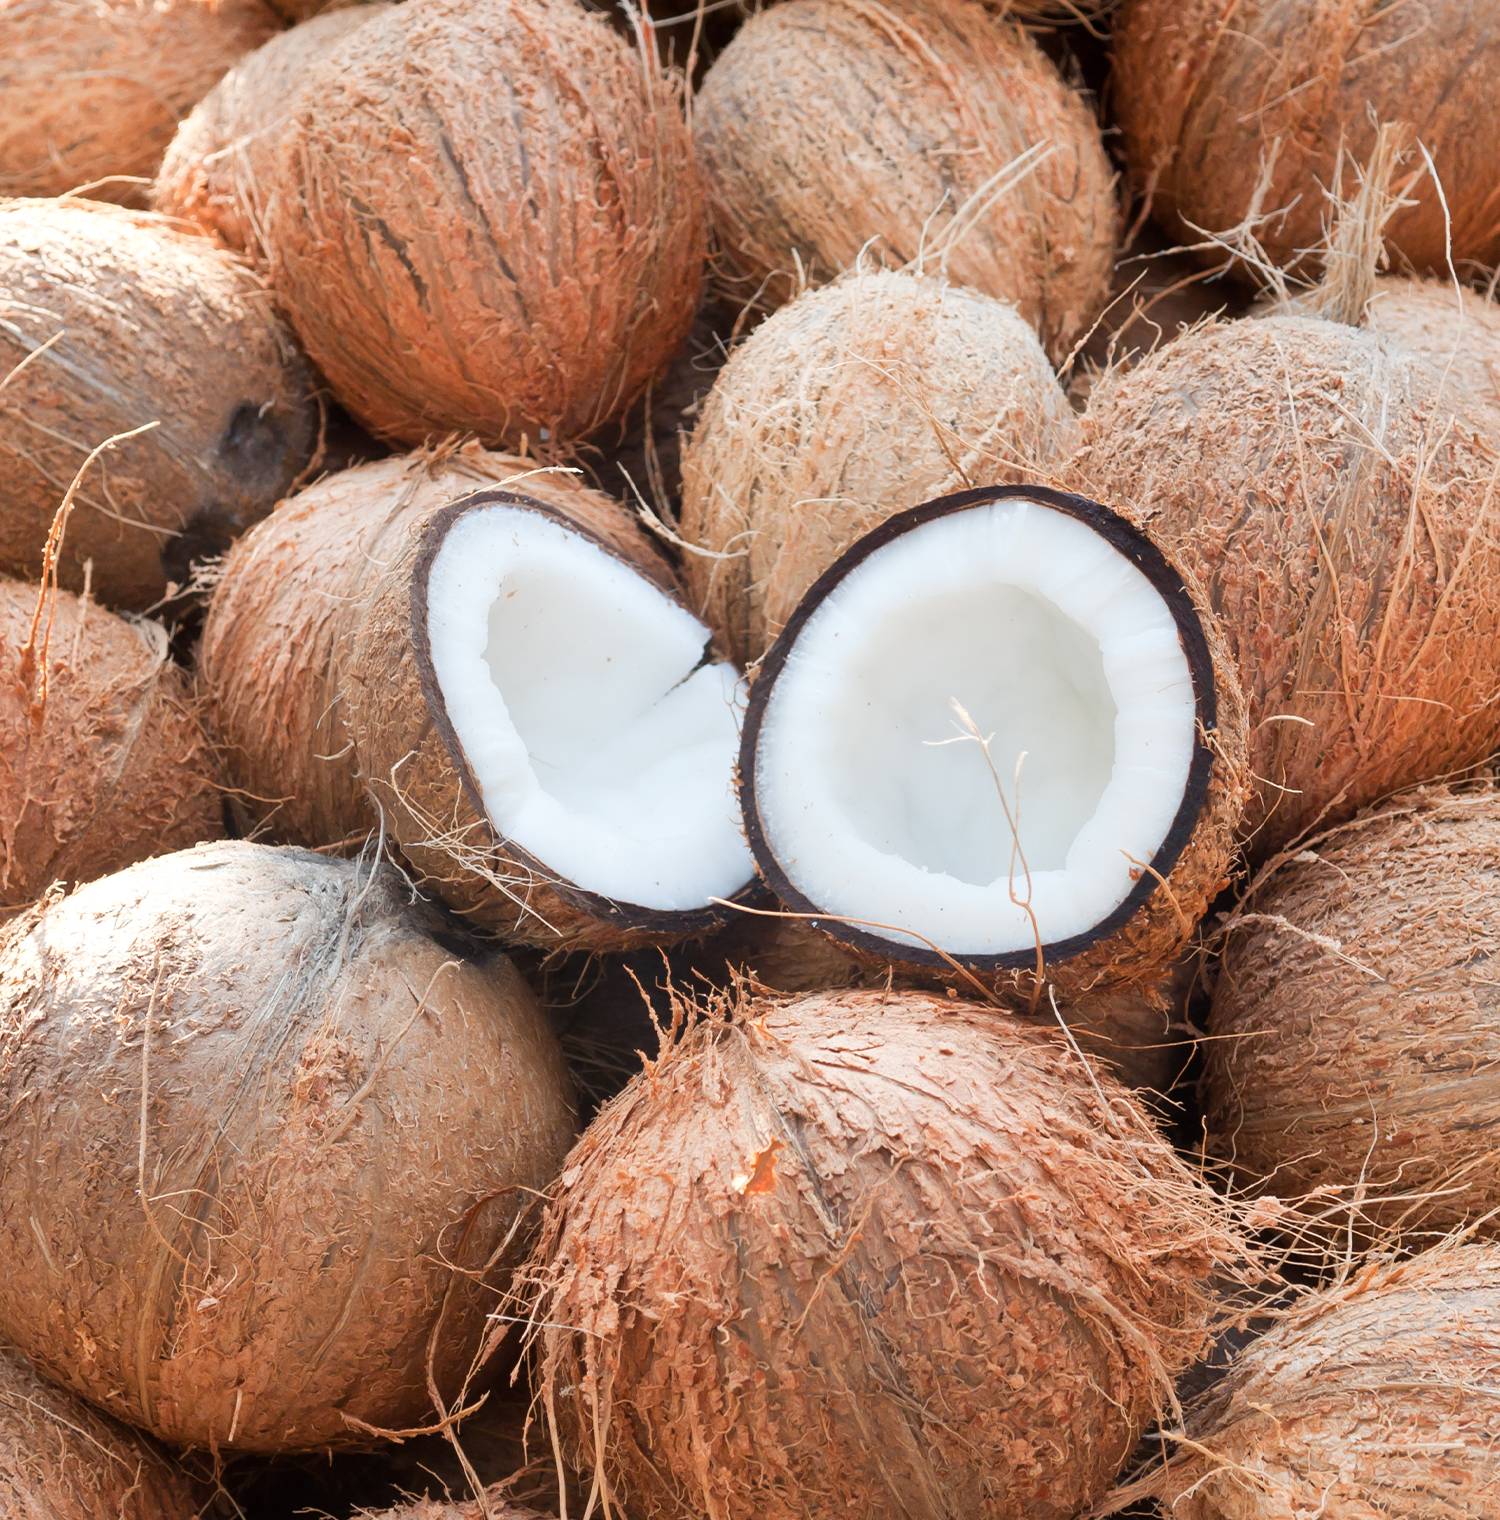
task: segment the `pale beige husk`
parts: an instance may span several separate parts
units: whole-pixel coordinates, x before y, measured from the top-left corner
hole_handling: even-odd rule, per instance
[[[92,198],[143,206],[146,187],[181,120],[235,62],[270,38],[282,23],[260,0],[18,0],[0,12],[0,197],[49,197],[84,187]]]
[[[565,0],[431,0],[394,7],[358,29],[310,67],[278,152],[275,187],[265,188],[265,232],[278,298],[340,401],[379,437],[417,443],[461,429],[502,447],[575,441],[620,415],[671,358],[690,328],[699,296],[707,232],[678,79],[618,35],[604,17]]]
[[[795,296],[806,282],[825,283],[864,257],[895,266],[910,264],[1016,305],[1056,361],[1064,357],[1106,299],[1118,219],[1112,176],[1095,116],[1020,27],[967,0],[791,0],[752,17],[713,65],[694,104],[694,135],[726,282],[740,300],[774,308]]]
[[[1473,402],[1498,414],[1491,436],[1500,451],[1500,309],[1494,302],[1450,281],[1387,277],[1379,279],[1366,318],[1368,327],[1425,360],[1449,385],[1446,393],[1461,403]]]
[[[48,901],[0,932],[0,1147],[0,1241],[9,1269],[0,1283],[0,1332],[57,1381],[173,1444],[268,1451],[371,1444],[378,1432],[424,1425],[457,1404],[486,1323],[523,1243],[530,1197],[551,1181],[574,1133],[570,1082],[541,1010],[508,960],[470,956],[435,915],[411,906],[409,885],[391,868],[230,841],[163,857]]]
[[[503,1494],[487,1494],[483,1501],[448,1502],[430,1498],[424,1498],[378,1511],[363,1509],[356,1511],[357,1520],[552,1520],[536,1510],[507,1501]]]
[[[681,534],[699,553],[684,554],[683,571],[694,609],[716,630],[739,663],[749,665],[764,653],[815,579],[854,541],[899,511],[969,487],[1042,481],[1076,442],[1077,422],[1032,328],[1005,302],[907,272],[860,268],[825,288],[808,291],[770,317],[733,354],[710,393],[684,459]]]

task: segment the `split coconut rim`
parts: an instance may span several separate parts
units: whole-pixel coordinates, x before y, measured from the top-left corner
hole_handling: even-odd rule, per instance
[[[700,916],[714,899],[735,897],[754,877],[733,785],[743,699],[738,671],[709,657],[710,631],[658,584],[598,539],[542,504],[513,492],[484,491],[445,508],[428,523],[413,575],[413,633],[430,709],[476,810],[488,819],[502,847],[587,909],[619,904],[632,924],[670,929],[679,915]]]
[[[903,960],[938,965],[950,955],[997,969],[1076,955],[1124,924],[1169,873],[1187,843],[1208,793],[1216,710],[1211,658],[1196,610],[1177,572],[1147,538],[1117,514],[1082,498],[1034,486],[963,492],[896,515],[849,550],[814,584],[769,652],[752,689],[741,752],[742,804],[756,861],[772,890],[839,940]]]

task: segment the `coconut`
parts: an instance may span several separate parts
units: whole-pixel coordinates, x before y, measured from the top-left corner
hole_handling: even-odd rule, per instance
[[[211,755],[198,721],[187,677],[170,659],[167,632],[156,622],[122,619],[66,592],[39,597],[36,588],[0,580],[0,903],[0,912],[30,904],[54,881],[77,882],[95,879],[148,857],[221,836],[221,804]]]
[[[505,958],[474,959],[435,916],[409,906],[409,889],[397,872],[290,850],[230,841],[159,858],[45,902],[0,935],[0,1138],[7,1164],[0,1176],[0,1332],[56,1381],[173,1444],[269,1451],[368,1444],[382,1429],[407,1430],[455,1403],[512,1258],[530,1192],[550,1182],[573,1134],[571,1095],[559,1052],[536,1002]]]
[[[823,284],[864,256],[897,266],[927,267],[959,284],[1014,303],[1056,359],[1064,356],[1106,298],[1118,219],[1111,172],[1094,115],[1019,25],[993,16],[972,0],[790,0],[751,17],[711,69],[694,105],[694,142],[707,182],[711,217],[722,257],[741,300],[777,307],[799,292],[806,280]]]
[[[685,555],[684,572],[693,603],[742,664],[758,660],[813,582],[850,544],[900,510],[969,487],[1035,480],[1075,443],[1076,420],[1033,331],[1012,306],[937,279],[888,270],[858,270],[829,286],[807,292],[771,317],[734,353],[709,395],[684,462],[681,532],[699,552]]]
[[[1169,1379],[1207,1345],[1206,1275],[1238,1250],[1216,1204],[1109,1074],[1087,1075],[1066,1043],[986,1010],[923,994],[844,992],[712,1008],[606,1108],[571,1155],[528,1274],[542,1400],[562,1445],[612,1502],[641,1517],[752,1514],[767,1520],[837,1513],[884,1517],[1072,1517],[1105,1490],[1144,1424],[1170,1399]]]
[[[1270,0],[1242,0],[1229,16],[1221,0],[1126,0],[1115,22],[1112,103],[1124,135],[1132,182],[1167,227],[1191,241],[1238,226],[1247,216],[1278,212],[1255,232],[1273,263],[1288,267],[1320,246],[1325,205],[1319,187],[1337,183],[1344,154],[1363,163],[1375,142],[1378,120],[1411,122],[1432,159],[1438,183],[1427,177],[1421,159],[1409,167],[1400,187],[1415,204],[1400,210],[1389,225],[1390,242],[1416,270],[1444,273],[1456,262],[1500,263],[1500,201],[1491,153],[1493,104],[1500,87],[1500,37],[1487,10],[1461,0],[1429,0],[1417,13],[1407,4],[1279,5]]]
[[[263,289],[233,258],[200,238],[178,234],[163,219],[83,202],[14,201],[0,206],[0,369],[7,377],[0,395],[0,573],[38,579],[55,515],[76,476],[82,475],[57,555],[57,579],[69,589],[91,588],[108,605],[142,610],[163,599],[170,583],[186,584],[194,561],[217,554],[289,489],[311,455],[317,427],[308,374],[286,329],[271,315]],[[135,433],[94,459],[96,449],[127,432]]]
[[[274,37],[235,66],[194,109],[173,138],[151,190],[151,206],[162,213],[188,220],[219,236],[233,248],[261,254],[266,197],[276,184],[275,160],[278,142],[305,74],[353,30],[390,9],[375,2],[330,11]]]
[[[356,1512],[358,1520],[552,1520],[535,1510],[508,1502],[501,1493],[493,1493],[480,1500],[454,1502],[425,1498],[379,1511],[363,1509]]]
[[[722,916],[714,900],[738,895],[753,875],[731,788],[738,737],[736,670],[707,656],[710,632],[681,606],[671,569],[621,506],[562,474],[475,449],[368,464],[306,490],[235,547],[215,597],[199,654],[211,728],[226,747],[228,770],[274,837],[322,846],[364,837],[380,821],[424,883],[480,927],[551,949],[616,949],[701,932]]]
[[[279,19],[261,0],[159,0],[147,6],[134,0],[31,0],[0,11],[0,96],[7,106],[0,124],[0,197],[49,197],[80,189],[97,199],[141,205],[144,184],[153,175],[179,121],[240,57],[256,48],[278,29]]]
[[[1190,1413],[1180,1453],[1156,1474],[1119,1492],[1104,1514],[1146,1496],[1157,1497],[1179,1520],[1251,1520],[1320,1515],[1336,1520],[1399,1515],[1405,1520],[1493,1520],[1500,1515],[1500,1477],[1493,1450],[1500,1409],[1493,1371],[1500,1354],[1500,1250],[1469,1245],[1435,1250],[1401,1262],[1378,1262],[1305,1300],[1248,1350]]]
[[[622,413],[675,353],[691,326],[699,295],[706,233],[677,79],[614,33],[606,19],[566,0],[430,0],[391,8],[310,64],[279,145],[275,186],[265,186],[265,232],[277,290],[299,335],[347,409],[376,435],[415,443],[459,429],[505,445],[576,440]]]
[[[1452,282],[1385,277],[1378,280],[1367,318],[1369,328],[1429,362],[1447,380],[1457,399],[1500,411],[1500,309],[1490,300]],[[1500,433],[1491,435],[1500,450]]]

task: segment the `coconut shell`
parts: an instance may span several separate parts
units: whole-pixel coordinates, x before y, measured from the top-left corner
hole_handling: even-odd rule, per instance
[[[1500,574],[1500,545],[1481,526],[1494,504],[1496,453],[1466,414],[1456,411],[1426,362],[1367,331],[1310,316],[1216,325],[1183,337],[1094,394],[1084,421],[1084,444],[1064,474],[1071,484],[1144,524],[1174,562],[1202,587],[1231,647],[1250,708],[1250,766],[1258,784],[1242,824],[1253,858],[1264,858],[1306,829],[1338,822],[1392,791],[1473,765],[1500,746],[1500,664],[1495,661],[1500,609],[1492,588]]]
[[[1037,331],[1054,359],[1064,357],[1107,297],[1118,217],[1110,169],[1094,115],[1024,31],[969,0],[790,0],[753,16],[714,64],[694,104],[694,132],[719,250],[740,300],[779,307],[809,282],[822,285],[864,257],[898,267],[912,263],[972,289],[1012,302]]]
[[[275,186],[267,194],[266,233],[278,293],[309,352],[349,411],[376,435],[415,443],[459,429],[505,446],[581,438],[620,414],[668,363],[691,327],[698,301],[705,244],[704,220],[677,80],[617,35],[604,18],[566,0],[428,0],[380,15],[311,65],[282,142]]]
[[[150,192],[154,210],[192,222],[223,239],[232,248],[263,256],[262,228],[269,198],[277,186],[275,163],[279,141],[305,75],[346,36],[390,7],[373,2],[331,10],[275,36],[236,65],[193,110],[172,139]]]
[[[11,1520],[196,1520],[200,1510],[184,1477],[166,1455],[146,1439],[103,1416],[78,1399],[43,1382],[23,1358],[11,1350],[0,1348],[0,1514]]]
[[[1376,294],[1368,309],[1367,326],[1428,362],[1448,383],[1446,394],[1457,404],[1472,403],[1500,412],[1500,306],[1448,281],[1387,277],[1378,280]],[[1500,451],[1500,423],[1490,435]]]
[[[164,857],[47,901],[0,934],[0,1113],[0,1245],[9,1269],[0,1285],[0,1331],[55,1380],[173,1444],[268,1451],[370,1444],[372,1429],[408,1429],[432,1418],[429,1377],[447,1404],[455,1400],[514,1256],[508,1233],[525,1218],[527,1194],[551,1181],[574,1132],[571,1094],[559,1052],[537,1004],[508,960],[469,958],[435,916],[409,906],[410,888],[394,870],[232,841]]]
[[[180,121],[238,59],[263,44],[281,25],[277,15],[259,0],[24,0],[0,10],[0,96],[6,103],[0,123],[0,197],[51,197],[82,187],[95,199],[138,205]]]
[[[1290,5],[1261,0],[1126,0],[1115,21],[1112,103],[1124,137],[1132,184],[1149,202],[1159,220],[1187,243],[1234,228],[1251,212],[1263,164],[1276,157],[1260,210],[1280,213],[1257,227],[1256,237],[1274,264],[1288,267],[1319,246],[1327,209],[1322,188],[1338,182],[1341,153],[1357,164],[1368,160],[1379,122],[1409,122],[1434,160],[1441,196],[1419,155],[1410,159],[1397,187],[1418,203],[1397,213],[1386,229],[1387,240],[1416,270],[1446,273],[1450,262],[1500,263],[1500,197],[1492,151],[1494,102],[1500,92],[1500,35],[1487,8],[1461,0],[1427,0],[1419,7],[1340,0]]]
[[[10,377],[0,398],[0,573],[38,580],[53,517],[92,450],[117,435],[155,424],[149,431],[110,447],[83,475],[56,564],[59,583],[76,591],[88,585],[106,605],[142,611],[164,598],[169,582],[186,585],[194,561],[219,553],[288,490],[311,456],[318,425],[308,372],[259,283],[230,256],[200,238],[180,234],[162,219],[82,202],[15,201],[0,205],[0,372]]]
[[[982,1009],[920,994],[848,992],[757,1002],[700,1020],[607,1107],[571,1155],[530,1271],[542,1397],[564,1446],[634,1516],[752,1515],[772,1520],[818,1515],[1069,1518],[1101,1494],[1167,1393],[1165,1382],[1208,1343],[1204,1278],[1239,1249],[1216,1204],[1107,1073],[1095,1088],[1065,1045]]]
[[[96,879],[155,854],[169,852],[222,835],[221,793],[186,675],[170,660],[167,632],[155,621],[127,621],[64,592],[39,602],[36,588],[0,580],[0,903],[0,913],[28,905],[56,881],[74,883]]]
[[[1077,421],[1030,326],[1006,303],[926,277],[888,270],[861,271],[801,296],[767,320],[735,351],[710,392],[684,461],[681,531],[687,542],[709,553],[684,555],[684,576],[695,611],[709,622],[741,665],[758,660],[812,584],[853,542],[899,511],[969,487],[1046,479],[1048,465],[1072,451]]]

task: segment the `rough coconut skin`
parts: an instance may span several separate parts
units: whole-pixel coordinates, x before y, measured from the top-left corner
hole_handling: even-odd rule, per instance
[[[94,199],[142,205],[145,186],[138,181],[153,176],[180,120],[236,61],[275,33],[281,21],[261,0],[62,0],[14,0],[0,11],[0,95],[6,106],[0,121],[0,197],[50,197],[84,186]]]
[[[169,581],[186,584],[193,560],[219,553],[288,490],[311,456],[317,428],[308,371],[259,283],[233,258],[203,239],[178,233],[163,219],[88,203],[33,201],[0,204],[0,378],[11,377],[0,397],[0,572],[36,580],[54,514],[90,452],[113,436],[157,422],[152,430],[114,446],[90,467],[77,495],[58,561],[58,580],[68,589],[83,589],[90,559],[92,593],[108,605],[143,611],[164,597]]]
[[[1462,0],[1424,0],[1420,6],[1349,0],[1126,0],[1115,21],[1112,102],[1124,134],[1133,188],[1149,197],[1158,219],[1190,242],[1200,241],[1188,223],[1213,233],[1235,228],[1250,211],[1263,160],[1280,144],[1262,211],[1287,211],[1260,226],[1255,234],[1273,263],[1286,268],[1320,245],[1326,203],[1319,187],[1335,184],[1340,151],[1357,164],[1368,160],[1379,122],[1407,121],[1432,155],[1444,195],[1440,196],[1416,157],[1403,175],[1419,205],[1397,212],[1386,230],[1387,241],[1419,271],[1445,272],[1453,262],[1500,263],[1500,204],[1493,173],[1493,109],[1500,82],[1500,36],[1489,8]]]
[[[375,435],[415,443],[459,429],[504,446],[580,438],[622,413],[672,357],[691,326],[699,296],[706,232],[678,81],[616,34],[605,19],[565,0],[430,0],[391,8],[311,66],[280,148],[276,190],[269,195],[266,232],[276,288],[299,335],[345,406]]]
[[[29,905],[55,881],[77,883],[108,874],[150,856],[218,838],[222,832],[221,799],[212,756],[200,726],[187,677],[170,659],[166,631],[154,621],[127,621],[64,592],[39,601],[36,588],[0,580],[0,906],[0,913]]]
[[[824,284],[864,256],[899,267],[913,261],[953,282],[1013,302],[1057,360],[1065,355],[1107,297],[1118,218],[1111,173],[1094,115],[1021,28],[966,0],[792,0],[751,17],[712,67],[694,104],[694,142],[705,176],[716,241],[739,299],[778,307],[798,293],[804,280]],[[1007,164],[1050,144],[1042,161],[1002,193]]]
[[[1449,394],[1458,402],[1471,400],[1500,414],[1500,310],[1495,303],[1449,281],[1386,277],[1376,281],[1376,296],[1367,309],[1368,328],[1390,339],[1426,361],[1449,383]],[[1488,436],[1500,452],[1500,422],[1499,418]]]
[[[813,582],[854,541],[899,510],[973,486],[1036,480],[1076,442],[1076,420],[1033,330],[1010,304],[905,272],[859,270],[822,289],[808,291],[769,318],[734,353],[710,393],[684,461],[681,533],[689,543],[712,553],[684,555],[684,575],[694,609],[716,630],[738,663],[747,666],[762,655]]]
[[[197,1520],[200,1510],[184,1477],[151,1442],[96,1412],[80,1400],[43,1382],[19,1354],[0,1348],[0,1514],[11,1520]]]
[[[1216,1204],[1107,1073],[1093,1083],[1061,1041],[980,1009],[921,994],[849,992],[749,1003],[725,1023],[723,1008],[696,1022],[603,1111],[570,1157],[529,1273],[541,1400],[561,1432],[564,1456],[605,1480],[614,1500],[639,1517],[756,1515],[761,1520],[801,1520],[812,1514],[1069,1520],[1102,1493],[1167,1391],[1163,1384],[1206,1345],[1206,1274],[1238,1250]]]
[[[505,1244],[528,1192],[551,1181],[574,1133],[570,1083],[543,1014],[508,960],[467,960],[435,916],[413,908],[399,874],[300,851],[229,841],[161,858],[43,903],[0,936],[0,1147],[0,1247],[10,1268],[0,1286],[0,1332],[57,1381],[173,1444],[269,1451],[369,1444],[372,1426],[405,1430],[430,1418],[429,1373],[446,1402],[455,1398],[512,1259]]]
[[[1308,827],[1335,824],[1375,800],[1426,778],[1454,773],[1487,757],[1500,743],[1500,667],[1494,659],[1500,616],[1492,588],[1500,574],[1500,546],[1482,525],[1496,503],[1496,452],[1423,360],[1372,333],[1319,318],[1290,316],[1208,327],[1180,338],[1123,377],[1096,390],[1083,424],[1083,446],[1064,473],[1070,484],[1138,520],[1204,592],[1232,648],[1250,708],[1250,766],[1258,783],[1242,825],[1253,858],[1264,858]]]
[[[483,1502],[478,1500],[454,1503],[426,1498],[380,1511],[360,1510],[356,1512],[359,1520],[552,1520],[535,1510],[506,1501],[501,1491],[490,1491]]]
[[[1500,1206],[1500,1053],[1489,961],[1500,949],[1500,795],[1488,789],[1455,793],[1439,788],[1413,793],[1351,822],[1313,852],[1279,869],[1247,903],[1243,923],[1230,934],[1214,999],[1201,1093],[1210,1150],[1233,1165],[1242,1184],[1265,1183],[1281,1199],[1294,1199],[1326,1186],[1305,1208],[1344,1229],[1357,1196],[1362,1218],[1406,1232],[1444,1230],[1469,1222]]]

